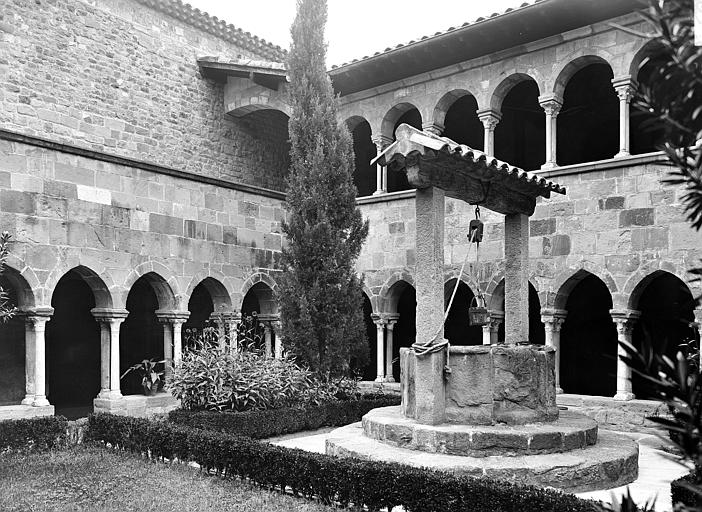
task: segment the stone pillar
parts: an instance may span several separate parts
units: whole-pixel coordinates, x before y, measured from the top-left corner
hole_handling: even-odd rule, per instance
[[[529,342],[529,303],[528,299],[529,293],[528,283],[529,257],[528,245],[529,241],[529,219],[527,215],[521,214],[510,214],[505,216],[505,344],[512,344]]]
[[[417,189],[415,200],[416,224],[416,292],[417,297],[416,320],[416,344],[439,343],[444,341],[444,275],[444,229],[445,195],[443,190],[435,187]],[[416,420],[420,423],[429,424],[443,423],[445,419],[445,399],[444,370],[446,362],[446,351],[442,350],[422,356],[414,356]],[[408,176],[414,173],[408,168]]]
[[[45,325],[53,313],[53,308],[38,308],[23,313],[25,324],[25,396],[21,402],[22,405],[34,405],[38,406],[49,405],[46,395],[45,348]],[[41,364],[39,360],[39,343],[41,354]],[[42,398],[38,399],[40,392]]]
[[[376,164],[376,190],[372,195],[378,195],[387,193],[387,169],[379,164]],[[377,154],[380,154],[392,141],[392,139],[382,135],[371,137],[372,142],[376,145]]]
[[[394,326],[397,322],[399,318],[399,314],[389,314],[387,317],[387,334],[385,356],[385,382],[395,382],[393,375],[393,358],[394,342],[393,338],[394,334]]]
[[[545,345],[554,347],[555,351],[555,381],[557,393],[563,393],[560,383],[560,335],[561,327],[567,316],[567,311],[558,309],[543,309],[541,315],[541,319],[545,327]]]
[[[490,109],[484,109],[477,112],[478,117],[484,127],[484,147],[483,151],[488,155],[494,156],[494,132],[496,127],[501,119],[501,114],[497,111]]]
[[[619,99],[619,151],[615,156],[615,158],[625,157],[630,155],[630,103],[635,92],[636,84],[629,75],[624,77],[612,79],[612,83]]]
[[[375,382],[383,382],[385,369],[384,364],[384,332],[387,321],[384,315],[372,314],[372,319],[376,326],[376,356],[377,360],[376,365],[377,370]]]
[[[164,345],[165,377],[165,382],[169,382],[173,369],[174,359],[177,350],[177,358],[180,359],[182,354],[182,331],[179,327],[176,331],[175,324],[178,323],[180,328],[190,315],[190,311],[177,311],[157,310],[155,313],[159,321],[163,325],[164,335],[163,341]],[[178,334],[178,340],[175,339],[175,334]]]
[[[278,314],[278,319],[271,323],[274,330],[275,338],[274,357],[277,359],[281,359],[283,354],[283,343],[284,337],[282,331],[282,323]]]
[[[46,373],[46,349],[45,330],[46,322],[49,321],[54,311],[50,306],[45,308],[37,308],[30,311],[25,315],[26,329],[30,330],[30,335],[27,340],[28,345],[26,358],[28,363],[30,358],[33,358],[32,364],[28,365],[26,371],[26,395],[22,402],[23,404],[38,407],[51,405],[47,399],[46,384],[47,380]],[[30,380],[34,381],[30,384]]]
[[[697,330],[700,341],[698,347],[702,346],[702,309],[695,309],[694,312],[695,322],[691,325]],[[702,349],[699,350],[700,363],[699,366],[701,372],[702,370]]]
[[[562,102],[558,99],[554,97],[540,97],[539,101],[546,114],[545,119],[546,149],[546,160],[541,169],[547,169],[557,167],[557,116],[562,106]]]
[[[483,326],[483,345],[494,345],[498,343],[499,326],[503,323],[505,315],[503,311],[490,311],[489,323]]]
[[[228,338],[230,350],[238,351],[238,331],[239,325],[241,321],[241,314],[238,312],[228,312],[224,314],[224,321],[226,324],[226,331],[228,335]]]
[[[100,325],[101,331],[101,387],[98,398],[113,399],[117,399],[121,397],[120,386],[120,376],[119,331],[121,323],[127,318],[129,312],[125,310],[106,308],[95,308],[90,311]]]
[[[432,122],[422,123],[422,130],[437,136],[441,136],[445,128],[443,125],[436,123]]]
[[[265,357],[272,357],[273,353],[272,346],[272,331],[271,327],[270,322],[265,322],[263,326],[264,328],[265,350]]]
[[[618,340],[617,353],[617,390],[614,399],[624,401],[633,399],[635,397],[632,391],[631,375],[632,375],[631,369],[625,362],[621,360],[621,356],[626,355],[626,351],[618,344],[625,342],[631,345],[633,328],[640,315],[640,311],[624,309],[619,310],[611,309],[610,313],[617,329]]]

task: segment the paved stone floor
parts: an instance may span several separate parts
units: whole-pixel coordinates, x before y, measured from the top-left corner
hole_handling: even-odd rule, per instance
[[[672,511],[669,487],[670,481],[684,475],[688,470],[675,461],[669,454],[661,449],[665,441],[657,436],[649,434],[624,433],[639,442],[640,451],[639,460],[639,478],[628,486],[632,495],[640,504],[648,500],[656,499],[656,512]],[[288,435],[269,439],[269,442],[279,445],[313,452],[324,453],[326,439],[334,428],[325,428],[317,430]],[[625,492],[626,487],[619,487],[613,489],[582,493],[577,496],[608,502],[611,500],[612,495],[619,496]]]

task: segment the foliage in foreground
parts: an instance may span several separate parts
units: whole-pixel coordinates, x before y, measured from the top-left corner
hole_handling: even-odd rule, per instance
[[[7,450],[47,450],[61,445],[66,435],[68,423],[64,416],[44,416],[33,418],[0,421],[0,452]]]
[[[350,359],[363,367],[368,357],[366,335],[362,312],[362,281],[356,276],[354,262],[358,257],[368,232],[368,221],[364,222],[355,202],[356,190],[353,181],[354,156],[351,138],[345,126],[340,125],[337,116],[337,103],[325,65],[326,48],[323,37],[327,14],[326,0],[301,0],[291,31],[292,41],[287,64],[290,76],[289,99],[292,111],[289,123],[291,146],[291,160],[287,196],[288,220],[281,225],[288,242],[282,253],[283,275],[279,278],[278,299],[287,348],[302,362],[325,378],[347,374]]]
[[[0,323],[3,323],[9,320],[16,312],[16,308],[10,305],[8,293],[0,286]],[[6,231],[0,233],[0,279],[2,276],[9,253],[10,234]]]
[[[331,426],[341,426],[360,421],[363,416],[374,408],[399,405],[399,397],[382,397],[384,398],[326,402],[301,408],[288,408],[264,411],[249,411],[236,413],[205,411],[188,411],[179,409],[169,412],[169,421],[180,425],[235,434],[261,439]]]
[[[100,414],[89,417],[88,436],[93,440],[108,443],[113,447],[159,459],[195,461],[205,470],[230,478],[245,478],[264,487],[281,490],[290,488],[295,495],[317,499],[326,504],[338,503],[345,507],[351,504],[358,508],[365,506],[371,511],[398,506],[409,512],[595,512],[595,503],[558,491],[511,484],[506,482],[462,477],[436,471],[411,467],[398,464],[339,458],[272,445],[242,436],[190,428],[152,420]]]
[[[310,371],[299,366],[290,358],[284,355],[281,359],[266,357],[260,350],[234,350],[224,343],[210,344],[196,341],[194,346],[184,352],[182,360],[175,368],[171,383],[172,395],[181,400],[181,406],[185,409],[201,409],[221,411],[238,411],[272,409],[318,403],[334,397],[315,377]]]
[[[222,511],[239,512],[261,511],[272,512],[319,512],[332,511],[329,507],[260,489],[248,484],[221,480],[204,474],[184,465],[164,465],[149,463],[143,459],[129,454],[107,450],[103,447],[83,445],[69,449],[33,454],[20,453],[0,454],[0,510],[7,512],[27,512],[70,511],[95,512],[115,511],[124,512],[181,512],[218,512]]]

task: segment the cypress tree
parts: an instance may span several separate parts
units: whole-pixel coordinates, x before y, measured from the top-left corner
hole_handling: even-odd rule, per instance
[[[367,344],[362,310],[362,280],[357,277],[354,266],[368,232],[368,222],[364,221],[355,203],[356,191],[353,181],[354,159],[351,137],[346,127],[337,119],[337,101],[325,66],[326,46],[324,40],[324,29],[327,17],[327,0],[298,0],[296,17],[291,29],[292,42],[287,61],[289,77],[289,100],[292,110],[289,126],[291,149],[290,171],[287,180],[287,219],[281,227],[288,240],[282,255],[283,275],[280,280],[278,297],[286,348],[323,377],[344,375],[347,371],[352,357],[363,362],[367,359]]]

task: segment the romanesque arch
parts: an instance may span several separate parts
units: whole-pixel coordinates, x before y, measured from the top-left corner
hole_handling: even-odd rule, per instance
[[[472,148],[482,150],[484,149],[484,128],[477,115],[478,106],[476,98],[468,91],[464,89],[455,89],[443,95],[434,107],[433,118],[434,125],[443,129],[442,135],[451,139],[460,144],[465,144]]]
[[[392,357],[392,375],[395,380],[399,382],[399,352],[401,347],[409,347],[415,342],[416,334],[416,292],[413,283],[394,274],[383,288],[385,292],[381,295],[384,299],[384,311],[394,316],[397,321],[394,327],[394,335]]]
[[[567,315],[561,329],[560,347],[561,351],[560,366],[560,383],[565,393],[571,393],[604,396],[614,396],[616,389],[617,333],[609,311],[613,308],[612,296],[606,283],[594,274],[584,269],[579,269],[564,280],[557,290],[556,308],[566,310]]]
[[[192,290],[188,295],[188,308],[189,314],[187,322],[183,326],[186,342],[194,336],[197,336],[208,324],[212,315],[219,313],[232,313],[232,302],[229,294],[226,288],[222,282],[214,277],[208,276],[195,285]]]
[[[160,309],[178,309],[181,304],[182,295],[180,289],[177,278],[174,276],[169,268],[162,264],[154,261],[148,261],[137,266],[130,273],[122,286],[121,300],[118,306],[124,307],[135,283],[143,277],[147,281],[152,288],[157,297]]]
[[[395,105],[386,112],[381,123],[381,135],[393,141],[395,137],[395,130],[399,124],[405,123],[409,124],[418,129],[422,130],[422,120],[421,115],[418,109],[414,104],[407,102],[403,102]]]
[[[54,406],[57,412],[70,418],[83,416],[92,411],[92,401],[100,391],[101,351],[101,338],[100,327],[93,314],[93,308],[113,308],[113,300],[107,285],[95,271],[85,266],[78,266],[66,272],[57,282],[52,292],[51,305],[55,311],[46,325],[46,349],[48,392],[47,398]]]
[[[478,326],[470,325],[468,313],[468,309],[471,305],[476,293],[466,281],[454,277],[444,282],[444,299],[445,309],[448,305],[455,288],[456,292],[451,307],[444,323],[444,336],[453,345],[481,345],[483,340],[482,327]],[[456,283],[458,283],[458,287],[456,290]]]
[[[355,162],[355,166],[353,179],[357,189],[358,196],[368,196],[373,194],[377,190],[376,175],[376,168],[370,164],[371,160],[377,156],[377,149],[372,140],[372,129],[368,121],[364,118],[360,116],[353,116],[346,120],[346,124],[351,134],[353,145]]]
[[[363,290],[363,316],[368,345],[368,362],[364,367],[359,369],[362,373],[363,380],[370,381],[376,379],[377,359],[377,353],[376,346],[377,336],[376,327],[373,320],[374,309],[373,308],[371,298],[367,290]]]
[[[528,281],[529,293],[529,339],[532,344],[544,344],[545,340],[545,335],[544,326],[541,320],[542,299],[537,286],[538,282],[532,277]],[[497,313],[497,318],[504,314],[505,305],[504,290],[504,277],[499,275],[492,278],[486,290],[486,295],[487,307],[489,311]],[[498,330],[498,341],[504,341],[504,324],[500,323]]]
[[[24,320],[21,315],[17,315],[6,322],[0,322],[0,374],[0,406],[19,404],[25,396],[26,354],[26,345]],[[0,279],[0,286],[7,295],[9,307],[15,307],[22,311],[27,311],[35,306],[35,299],[31,286],[19,271],[6,265],[3,270],[3,275]]]
[[[596,47],[588,47],[580,50],[563,61],[564,63],[559,71],[556,71],[551,90],[555,98],[562,99],[568,83],[576,73],[588,66],[594,64],[602,64],[607,66],[613,71],[613,56],[608,52]]]

